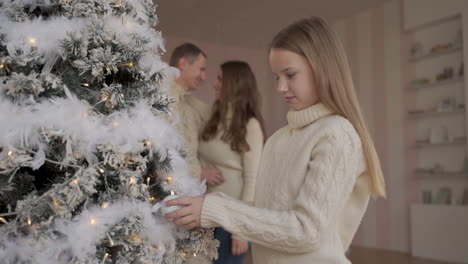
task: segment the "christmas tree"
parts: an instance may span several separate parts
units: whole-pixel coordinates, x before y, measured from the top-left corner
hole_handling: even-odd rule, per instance
[[[179,195],[199,195],[205,191],[204,184],[190,177],[181,144],[182,140],[166,120],[172,102],[166,92],[177,71],[169,67],[159,58],[164,49],[161,34],[154,29],[158,21],[152,0],[2,0],[0,5],[0,263],[182,263],[193,255],[202,254],[215,258],[217,241],[213,239],[212,229],[182,230],[163,218],[161,212],[162,200],[172,192]]]

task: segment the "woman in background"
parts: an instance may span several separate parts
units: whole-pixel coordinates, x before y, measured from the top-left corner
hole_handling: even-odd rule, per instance
[[[260,98],[255,77],[250,67],[246,62],[238,61],[228,61],[221,65],[214,86],[216,99],[208,122],[202,133],[202,139],[199,146],[199,155],[204,167],[213,167],[221,170],[223,177],[211,179],[207,179],[208,192],[222,192],[236,199],[249,203],[253,202],[256,177],[263,147],[264,137],[263,120],[260,113]],[[220,241],[219,257],[214,263],[225,264],[241,264],[248,248],[248,242],[237,238],[221,228],[216,228],[214,237]]]

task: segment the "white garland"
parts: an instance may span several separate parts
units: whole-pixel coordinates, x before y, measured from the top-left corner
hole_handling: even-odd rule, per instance
[[[26,237],[5,243],[5,247],[0,247],[0,255],[5,263],[13,263],[13,259],[18,255],[21,255],[22,259],[30,259],[39,264],[58,264],[64,262],[56,257],[61,253],[68,252],[79,260],[84,260],[96,253],[96,246],[102,243],[102,241],[108,238],[108,228],[120,222],[124,218],[138,215],[142,217],[142,222],[143,228],[141,234],[141,238],[146,240],[158,248],[158,256],[153,256],[161,263],[163,254],[172,252],[175,248],[174,225],[170,222],[152,215],[157,212],[161,205],[159,202],[153,206],[147,203],[141,202],[121,202],[112,204],[105,208],[96,206],[82,212],[82,213],[71,220],[57,218],[54,223],[58,231],[67,236],[63,238],[54,240],[50,239],[44,239],[38,244],[36,240]]]

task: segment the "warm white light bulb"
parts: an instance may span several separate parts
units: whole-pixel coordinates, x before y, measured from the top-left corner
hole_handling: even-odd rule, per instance
[[[37,43],[37,39],[32,37],[31,36],[28,40],[28,42],[32,45],[36,45]]]

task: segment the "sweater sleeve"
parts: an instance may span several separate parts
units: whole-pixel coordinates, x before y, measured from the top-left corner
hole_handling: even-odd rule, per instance
[[[232,233],[238,238],[252,242],[281,252],[296,253],[304,253],[316,250],[321,243],[321,239],[330,224],[335,224],[346,202],[349,198],[358,176],[361,172],[363,159],[361,140],[356,136],[346,137],[331,134],[324,137],[316,144],[311,153],[307,174],[291,209],[287,211],[279,211],[249,206],[237,201],[225,199],[221,197],[211,196],[206,197],[202,208],[201,223],[202,227],[213,227],[220,226]]]
[[[255,185],[263,147],[263,133],[260,124],[256,119],[253,118],[248,122],[247,127],[246,140],[250,148],[250,150],[242,154],[243,181],[242,196],[242,200],[246,202],[252,202],[254,198]]]
[[[186,118],[190,118],[192,120],[184,120],[188,125],[193,123],[193,126],[187,127],[185,133],[194,135],[187,135],[186,138],[192,139],[188,143],[186,147],[187,155],[187,160],[189,164],[190,170],[194,178],[199,179],[201,178],[201,172],[202,168],[198,154],[199,141],[200,137],[211,111],[209,105],[198,99],[192,95],[188,95],[186,99],[188,109],[184,110],[191,113],[186,115]]]

